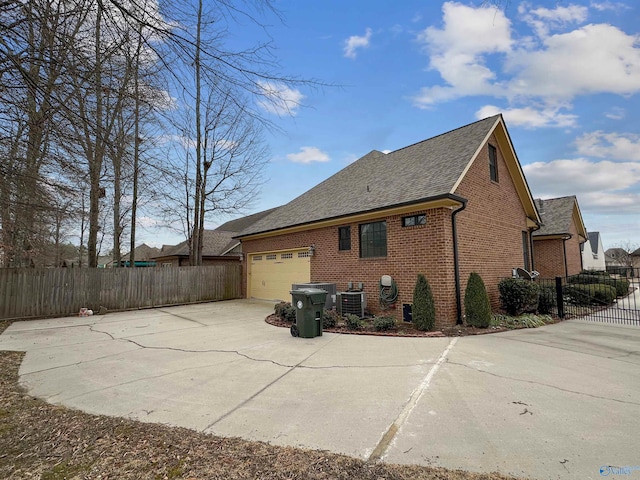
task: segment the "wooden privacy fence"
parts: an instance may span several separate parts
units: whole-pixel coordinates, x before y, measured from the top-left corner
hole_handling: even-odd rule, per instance
[[[210,301],[234,299],[241,297],[242,266],[238,264],[227,264],[198,267],[136,268],[93,269],[85,268],[29,269],[0,269],[0,319],[16,319],[77,314],[83,306],[96,311],[102,306],[110,310],[122,310]]]

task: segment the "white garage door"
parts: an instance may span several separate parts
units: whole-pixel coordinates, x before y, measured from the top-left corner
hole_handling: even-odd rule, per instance
[[[258,299],[291,301],[290,291],[292,284],[310,282],[310,257],[309,252],[306,248],[301,250],[253,254],[249,255],[249,270],[248,275],[249,297]]]

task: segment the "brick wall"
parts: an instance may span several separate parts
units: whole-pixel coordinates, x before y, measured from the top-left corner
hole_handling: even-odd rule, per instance
[[[535,268],[543,278],[553,278],[557,276],[574,275],[582,272],[582,262],[580,248],[580,239],[574,222],[572,220],[570,228],[571,238],[567,240],[557,239],[536,239],[534,236]],[[566,266],[567,270],[565,273],[565,248],[566,250]]]
[[[381,313],[379,302],[379,283],[381,275],[390,275],[398,284],[399,296],[395,310],[384,312],[402,320],[402,304],[411,302],[418,273],[423,273],[428,279],[434,294],[438,327],[455,324],[457,317],[455,291],[453,245],[451,220],[452,208],[438,208],[408,213],[404,216],[422,213],[427,214],[427,225],[402,228],[402,216],[389,216],[378,218],[387,222],[387,257],[359,259],[359,224],[346,222],[342,226],[351,226],[351,251],[338,251],[338,226],[318,229],[259,240],[243,241],[243,251],[246,255],[257,252],[316,246],[315,254],[311,259],[311,281],[337,283],[338,291],[346,290],[348,282],[363,282],[370,309],[375,315]],[[489,177],[488,149],[486,145],[455,192],[468,200],[467,208],[457,215],[462,298],[469,275],[474,271],[480,274],[485,283],[494,309],[498,308],[499,301],[497,283],[501,278],[510,277],[514,267],[524,266],[522,243],[522,232],[527,230],[525,213],[499,149],[498,154],[499,182],[492,182]],[[247,274],[246,268],[243,274],[246,289]],[[498,143],[492,138],[491,143],[498,148]]]
[[[522,232],[528,232],[525,212],[509,173],[502,154],[493,135],[488,142],[498,148],[498,182],[490,181],[488,148],[484,146],[455,193],[468,199],[467,208],[457,215],[459,251],[459,262],[461,275],[462,301],[470,272],[476,272],[481,276],[489,294],[493,310],[497,310],[499,306],[498,282],[504,277],[511,277],[513,267],[524,267],[524,255],[522,243]]]
[[[401,216],[386,216],[371,221],[385,220],[387,224],[387,256],[383,258],[359,258],[359,223],[346,223],[339,226],[351,226],[351,250],[338,251],[338,226],[318,229],[277,237],[243,242],[243,250],[247,255],[254,252],[278,250],[316,245],[315,253],[311,260],[311,281],[335,283],[338,291],[346,290],[348,282],[363,283],[369,309],[374,315],[383,313],[379,303],[379,282],[382,275],[390,275],[398,285],[399,296],[395,308],[383,312],[401,321],[403,303],[412,303],[413,292],[418,274],[423,273],[429,280],[436,301],[437,325],[443,326],[455,323],[456,314],[450,210],[445,208],[423,210]],[[402,217],[414,214],[427,213],[427,225],[402,228]],[[245,286],[247,276],[243,271]]]
[[[563,239],[534,239],[534,269],[539,272],[541,278],[553,278],[557,276],[565,277],[565,269],[563,247]]]

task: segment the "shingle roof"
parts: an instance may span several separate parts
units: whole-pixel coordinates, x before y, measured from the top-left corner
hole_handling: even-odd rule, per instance
[[[219,256],[224,254],[231,247],[227,247],[232,243],[237,245],[237,241],[233,241],[232,238],[236,232],[232,232],[213,230],[204,230],[203,256]],[[164,246],[161,252],[153,256],[156,258],[174,256],[189,256],[189,246],[187,241],[184,241],[179,244],[174,246]]]
[[[147,261],[154,257],[158,255],[160,251],[160,249],[154,247],[150,247],[144,243],[135,248],[135,261]],[[122,256],[121,260],[129,260],[130,256],[130,252]]]
[[[536,206],[540,215],[543,224],[539,230],[533,232],[532,236],[540,236],[569,234],[572,220],[573,213],[576,202],[576,196],[569,196],[553,199],[535,199]]]
[[[260,220],[274,211],[279,207],[266,210],[247,216],[226,222],[215,229],[219,231],[240,232],[247,228],[251,225]]]
[[[501,118],[500,114],[446,133],[387,154],[374,150],[261,220],[241,231],[240,236],[270,231],[313,222],[400,205],[414,203],[452,193],[459,179],[479,148]]]
[[[598,252],[598,247],[600,236],[599,232],[588,232],[588,237],[591,248],[593,254],[597,254]]]

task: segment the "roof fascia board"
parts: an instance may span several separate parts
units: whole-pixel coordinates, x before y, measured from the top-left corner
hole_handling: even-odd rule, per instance
[[[470,160],[467,164],[459,177],[453,186],[450,192],[453,195],[457,189],[464,178],[475,161],[480,152],[491,136],[496,128],[497,124],[501,121],[501,117],[496,119],[494,124],[488,132],[484,139],[480,143],[477,148]]]
[[[254,240],[287,234],[296,233],[303,231],[327,227],[343,225],[349,223],[363,222],[378,219],[381,217],[406,214],[420,210],[426,210],[443,207],[456,207],[463,204],[464,199],[456,195],[448,194],[441,196],[416,202],[363,212],[312,222],[297,225],[285,228],[252,234],[233,238],[241,238],[242,241]]]
[[[535,203],[509,135],[504,122],[502,115],[500,115],[491,129],[478,147],[472,158],[465,168],[450,192],[453,194],[460,184],[481,151],[493,133],[495,135],[504,159],[517,192],[520,198],[528,219],[532,222],[531,227],[539,226],[542,222],[537,210]]]

